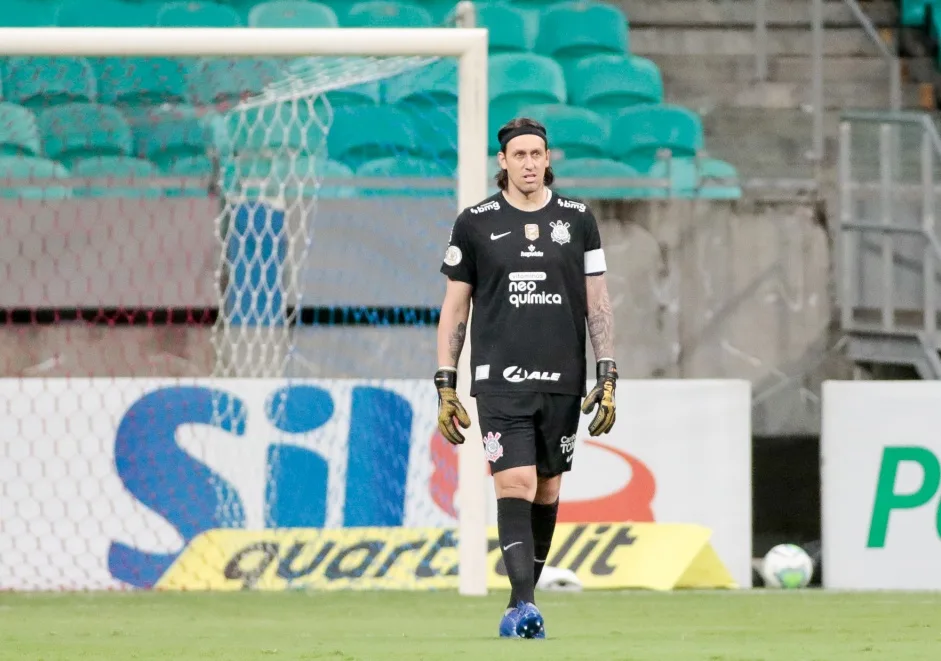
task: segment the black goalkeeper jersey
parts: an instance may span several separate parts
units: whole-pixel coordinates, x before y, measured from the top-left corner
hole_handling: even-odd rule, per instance
[[[533,391],[584,396],[586,383],[586,327],[587,301],[585,276],[604,273],[606,266],[596,221],[587,204],[549,192],[549,202],[540,210],[524,211],[510,205],[500,192],[461,213],[454,224],[441,271],[451,279],[472,284],[474,309],[471,327],[471,393]]]

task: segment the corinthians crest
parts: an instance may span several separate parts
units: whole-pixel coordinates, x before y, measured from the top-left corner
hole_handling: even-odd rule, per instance
[[[488,433],[483,439],[485,456],[491,463],[496,461],[503,456],[503,446],[499,441],[501,437],[501,433],[488,432]]]
[[[550,222],[550,226],[552,229],[551,236],[551,240],[562,245],[569,243],[571,238],[568,228],[570,227],[570,223],[565,223],[561,220],[554,222]]]

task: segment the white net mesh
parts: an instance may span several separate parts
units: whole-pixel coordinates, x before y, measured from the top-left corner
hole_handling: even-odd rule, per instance
[[[109,111],[137,136],[123,157],[152,164],[84,184],[67,179],[3,188],[5,251],[12,273],[3,290],[8,325],[4,328],[0,452],[0,589],[241,588],[249,587],[394,588],[456,584],[455,516],[456,454],[435,432],[436,399],[429,375],[434,366],[435,323],[443,285],[437,270],[455,212],[457,77],[454,61],[432,58],[310,58],[290,61],[248,60],[160,61],[160,72],[186,71],[186,104],[167,102],[167,90],[113,96]],[[128,67],[100,68],[100,82],[127,81]],[[46,128],[68,145],[69,126],[52,123]],[[244,80],[272,80],[244,98]],[[73,175],[81,169],[74,154],[62,165]],[[90,122],[90,130],[116,133],[106,124]],[[212,135],[206,145],[188,131]]]

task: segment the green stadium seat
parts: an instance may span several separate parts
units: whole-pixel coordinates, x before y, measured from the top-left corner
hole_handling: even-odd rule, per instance
[[[553,162],[552,166],[556,177],[563,178],[597,180],[608,179],[642,180],[643,176],[626,164],[606,158],[568,158],[558,162]],[[556,186],[561,193],[572,196],[593,199],[630,199],[644,196],[643,189],[638,186],[638,181],[629,182],[625,181],[623,186]]]
[[[239,15],[242,25],[249,25],[249,18],[253,9],[257,6],[266,3],[266,0],[215,0],[227,5],[233,9]]]
[[[564,105],[543,105],[526,107],[520,109],[520,115],[534,119],[544,124],[547,130],[553,159],[564,159],[599,158],[607,156],[609,137],[609,126],[607,121],[597,114],[584,108]]]
[[[67,103],[95,101],[97,94],[96,78],[90,62],[86,58],[14,56],[8,59],[3,87],[5,99],[32,108],[40,108]]]
[[[738,172],[731,164],[717,159],[698,159],[686,157],[658,161],[649,170],[649,177],[668,179],[671,183],[669,191],[661,189],[651,190],[650,196],[690,199],[718,199],[725,200],[741,198],[742,192],[738,182]]]
[[[102,156],[74,161],[71,168],[71,176],[77,178],[92,178],[102,180],[86,186],[78,184],[73,190],[76,197],[107,198],[146,198],[155,199],[163,196],[160,188],[149,186],[145,180],[135,184],[134,179],[145,179],[158,176],[157,167],[152,163],[145,160],[123,156]],[[114,180],[113,184],[107,180]]]
[[[553,58],[562,63],[576,61],[590,55],[601,54],[626,54],[629,50],[627,20],[623,13],[613,5],[593,2],[573,2],[554,5],[542,13],[534,51]]]
[[[655,63],[648,59],[629,55],[599,55],[580,60],[574,68],[572,75],[567,76],[570,103],[593,110],[607,117],[612,117],[622,110],[631,106],[649,104],[661,105],[664,95],[661,73]]]
[[[566,84],[561,66],[552,59],[537,54],[503,54],[489,57],[488,73],[491,126],[499,126],[517,115],[520,108],[530,105],[566,103]]]
[[[9,156],[14,155],[33,156],[40,155],[42,151],[40,137],[36,118],[34,114],[25,107],[10,103],[0,103],[0,156]]]
[[[429,11],[422,7],[408,2],[397,2],[390,0],[370,0],[365,2],[360,2],[353,5],[346,16],[340,23],[345,27],[410,28],[430,27],[435,24]]]
[[[294,60],[288,68],[288,73],[284,75],[285,81],[295,80],[303,85],[305,81],[315,81],[329,75],[331,71],[346,70],[354,70],[359,60],[349,57],[341,58],[325,56],[314,56]],[[326,100],[333,109],[350,106],[375,105],[379,104],[381,99],[381,86],[379,80],[374,80],[329,91],[320,100]],[[362,57],[361,61],[364,67],[369,65],[371,60]]]
[[[900,0],[899,7],[899,18],[902,25],[909,27],[925,27],[928,19],[928,8],[933,7],[937,4],[937,0]]]
[[[510,5],[499,4],[478,5],[477,23],[478,27],[488,28],[489,34],[489,55],[513,52],[527,52],[533,49],[534,38],[528,24],[526,14],[517,8]]]
[[[641,106],[627,109],[618,114],[612,122],[609,152],[618,160],[629,164],[642,172],[648,169],[656,159],[659,151],[665,149],[670,150],[673,157],[694,156],[703,148],[703,129],[699,116],[684,108],[676,106],[663,105],[659,106]]]
[[[419,150],[423,157],[434,160],[453,170],[457,165],[457,108],[452,106],[422,108],[420,107],[404,108],[413,116],[413,123],[418,132]]]
[[[180,59],[162,58],[134,58],[106,57],[92,59],[91,64],[97,75],[99,100],[103,103],[121,105],[157,105],[165,103],[177,104],[185,102],[185,91],[186,62]]]
[[[187,99],[190,104],[197,106],[208,106],[218,104],[233,104],[240,100],[260,93],[268,85],[278,80],[282,76],[276,58],[266,58],[244,59],[206,58],[197,60],[193,67],[188,70],[186,76]]]
[[[347,108],[337,113],[327,138],[328,151],[330,158],[344,163],[354,170],[366,161],[391,156],[417,155],[420,149],[418,135],[411,116],[403,110],[388,106]]]
[[[249,197],[262,196],[269,197],[280,196],[312,195],[316,191],[318,197],[348,198],[357,195],[354,187],[324,182],[332,177],[353,178],[353,171],[344,164],[311,156],[282,155],[275,157],[249,156],[231,160],[223,165],[223,185],[227,191],[241,193]]]
[[[43,141],[46,156],[70,166],[72,162],[96,156],[124,156],[132,154],[133,138],[131,128],[123,115],[115,107],[95,104],[76,103],[59,106],[45,110],[38,116],[38,124]]]
[[[416,179],[441,178],[453,179],[454,174],[452,169],[437,161],[413,157],[390,157],[367,161],[356,169],[356,177]],[[456,181],[444,187],[426,188],[420,185],[413,185],[406,181],[393,187],[371,188],[367,185],[360,185],[359,192],[362,197],[450,197],[455,195]]]
[[[456,26],[456,22],[457,16],[456,11],[459,0],[416,0],[416,3],[428,11],[432,18],[433,26],[452,27]]]
[[[169,197],[206,197],[209,193],[210,181],[214,172],[214,166],[212,160],[207,155],[194,155],[179,158],[160,169],[161,176],[169,177],[190,178],[201,180],[193,185],[185,184],[181,186],[170,186],[163,189],[163,194]]]
[[[64,184],[56,184],[55,180],[69,178],[68,170],[61,164],[45,158],[32,156],[0,156],[0,198],[36,201],[59,200],[71,197],[72,193],[71,188]],[[23,184],[17,181],[7,182],[6,179],[22,180]]]
[[[163,3],[153,2],[127,2],[119,0],[68,0],[59,6],[55,16],[55,25],[62,27],[152,27],[157,25],[157,17]]]
[[[306,104],[295,105],[286,103],[230,110],[223,116],[220,123],[213,127],[223,132],[214,141],[220,148],[233,153],[264,153],[273,154],[281,150],[313,152],[320,147],[325,138],[325,130],[317,116],[311,116]]]
[[[0,27],[50,27],[56,24],[55,19],[58,5],[52,2],[38,2],[34,0],[3,0],[3,10],[0,14]]]
[[[202,117],[196,109],[184,105],[162,109],[153,109],[145,115],[135,115],[133,122],[135,141],[135,154],[153,162],[162,170],[166,170],[179,160],[206,154],[212,147],[212,136],[209,119]]]
[[[458,98],[458,74],[456,61],[450,58],[444,58],[436,61],[428,65],[408,70],[383,82],[383,96],[385,102],[402,106],[436,107],[445,106],[456,106]]]
[[[237,11],[225,5],[207,2],[186,1],[188,2],[170,2],[165,4],[158,13],[157,25],[161,27],[238,27],[243,24]]]
[[[249,27],[278,28],[304,27],[317,28],[337,27],[339,23],[335,11],[326,5],[304,0],[275,0],[254,6],[248,16],[248,23]]]

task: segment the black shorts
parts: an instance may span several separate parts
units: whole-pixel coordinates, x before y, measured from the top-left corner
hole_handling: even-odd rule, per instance
[[[552,477],[571,470],[582,399],[578,396],[535,392],[515,393],[482,393],[475,396],[485,452],[493,474],[509,468],[535,465],[539,476]]]

